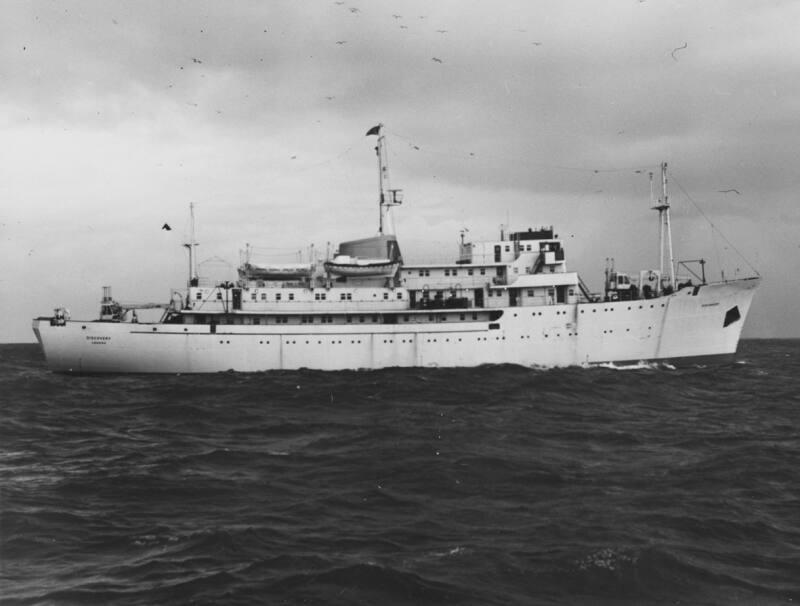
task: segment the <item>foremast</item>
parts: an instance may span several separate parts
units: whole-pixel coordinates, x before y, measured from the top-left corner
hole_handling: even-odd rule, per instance
[[[669,267],[669,281],[668,286],[673,289],[675,285],[675,270],[669,209],[670,209],[669,197],[667,190],[667,162],[661,163],[661,196],[655,204],[651,208],[659,212],[659,270],[661,276],[665,276],[665,256],[668,257]],[[653,196],[652,190],[653,186],[653,172],[650,173],[651,193],[651,204]]]

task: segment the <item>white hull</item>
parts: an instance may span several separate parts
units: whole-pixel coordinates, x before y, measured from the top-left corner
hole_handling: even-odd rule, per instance
[[[34,319],[34,330],[43,347],[50,369],[63,372],[201,373],[235,370],[244,372],[306,368],[332,370],[395,367],[470,367],[486,364],[517,364],[526,366],[553,367],[646,360],[673,360],[735,353],[758,279],[747,279],[706,285],[695,292],[689,288],[669,296],[645,300],[503,308],[503,316],[495,322],[464,322],[369,325],[217,325],[214,333],[209,325],[149,324],[68,321],[64,326],[53,326],[48,319]],[[726,313],[738,307],[737,319],[725,326]]]

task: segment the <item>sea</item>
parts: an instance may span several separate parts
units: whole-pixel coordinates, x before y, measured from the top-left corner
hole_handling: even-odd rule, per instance
[[[2,605],[409,604],[521,605],[540,604],[788,604],[800,602],[800,340],[743,340],[733,362],[685,367],[651,364],[542,370],[513,366],[487,366],[470,369],[392,369],[356,372],[282,371],[247,374],[73,376],[48,372],[38,345],[0,345],[0,599]]]

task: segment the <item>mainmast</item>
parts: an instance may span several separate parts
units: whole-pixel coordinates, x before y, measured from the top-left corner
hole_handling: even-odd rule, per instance
[[[658,201],[652,208],[659,211],[659,247],[660,263],[659,268],[662,276],[665,276],[665,255],[668,256],[669,266],[669,286],[674,287],[675,282],[674,263],[671,230],[669,211],[670,206],[667,188],[667,164],[665,161],[661,166],[662,197]],[[651,201],[652,199],[652,173],[650,174],[651,184]]]
[[[194,203],[190,203],[190,237],[188,243],[184,243],[184,247],[188,248],[189,256],[189,286],[197,286],[198,282],[195,248],[198,244],[195,240],[195,228],[194,207]]]
[[[379,181],[379,234],[383,235],[385,233],[394,234],[394,227],[391,208],[402,203],[402,190],[396,189],[391,189],[389,180],[388,159],[388,152],[384,135],[382,131],[383,127],[382,122],[367,132],[367,136],[374,135],[378,135],[378,140],[375,149],[378,163]]]

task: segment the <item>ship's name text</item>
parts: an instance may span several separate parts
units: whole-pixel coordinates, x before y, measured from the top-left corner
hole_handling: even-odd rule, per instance
[[[105,345],[112,338],[108,336],[86,336],[86,340],[90,342],[91,344],[96,345]]]

